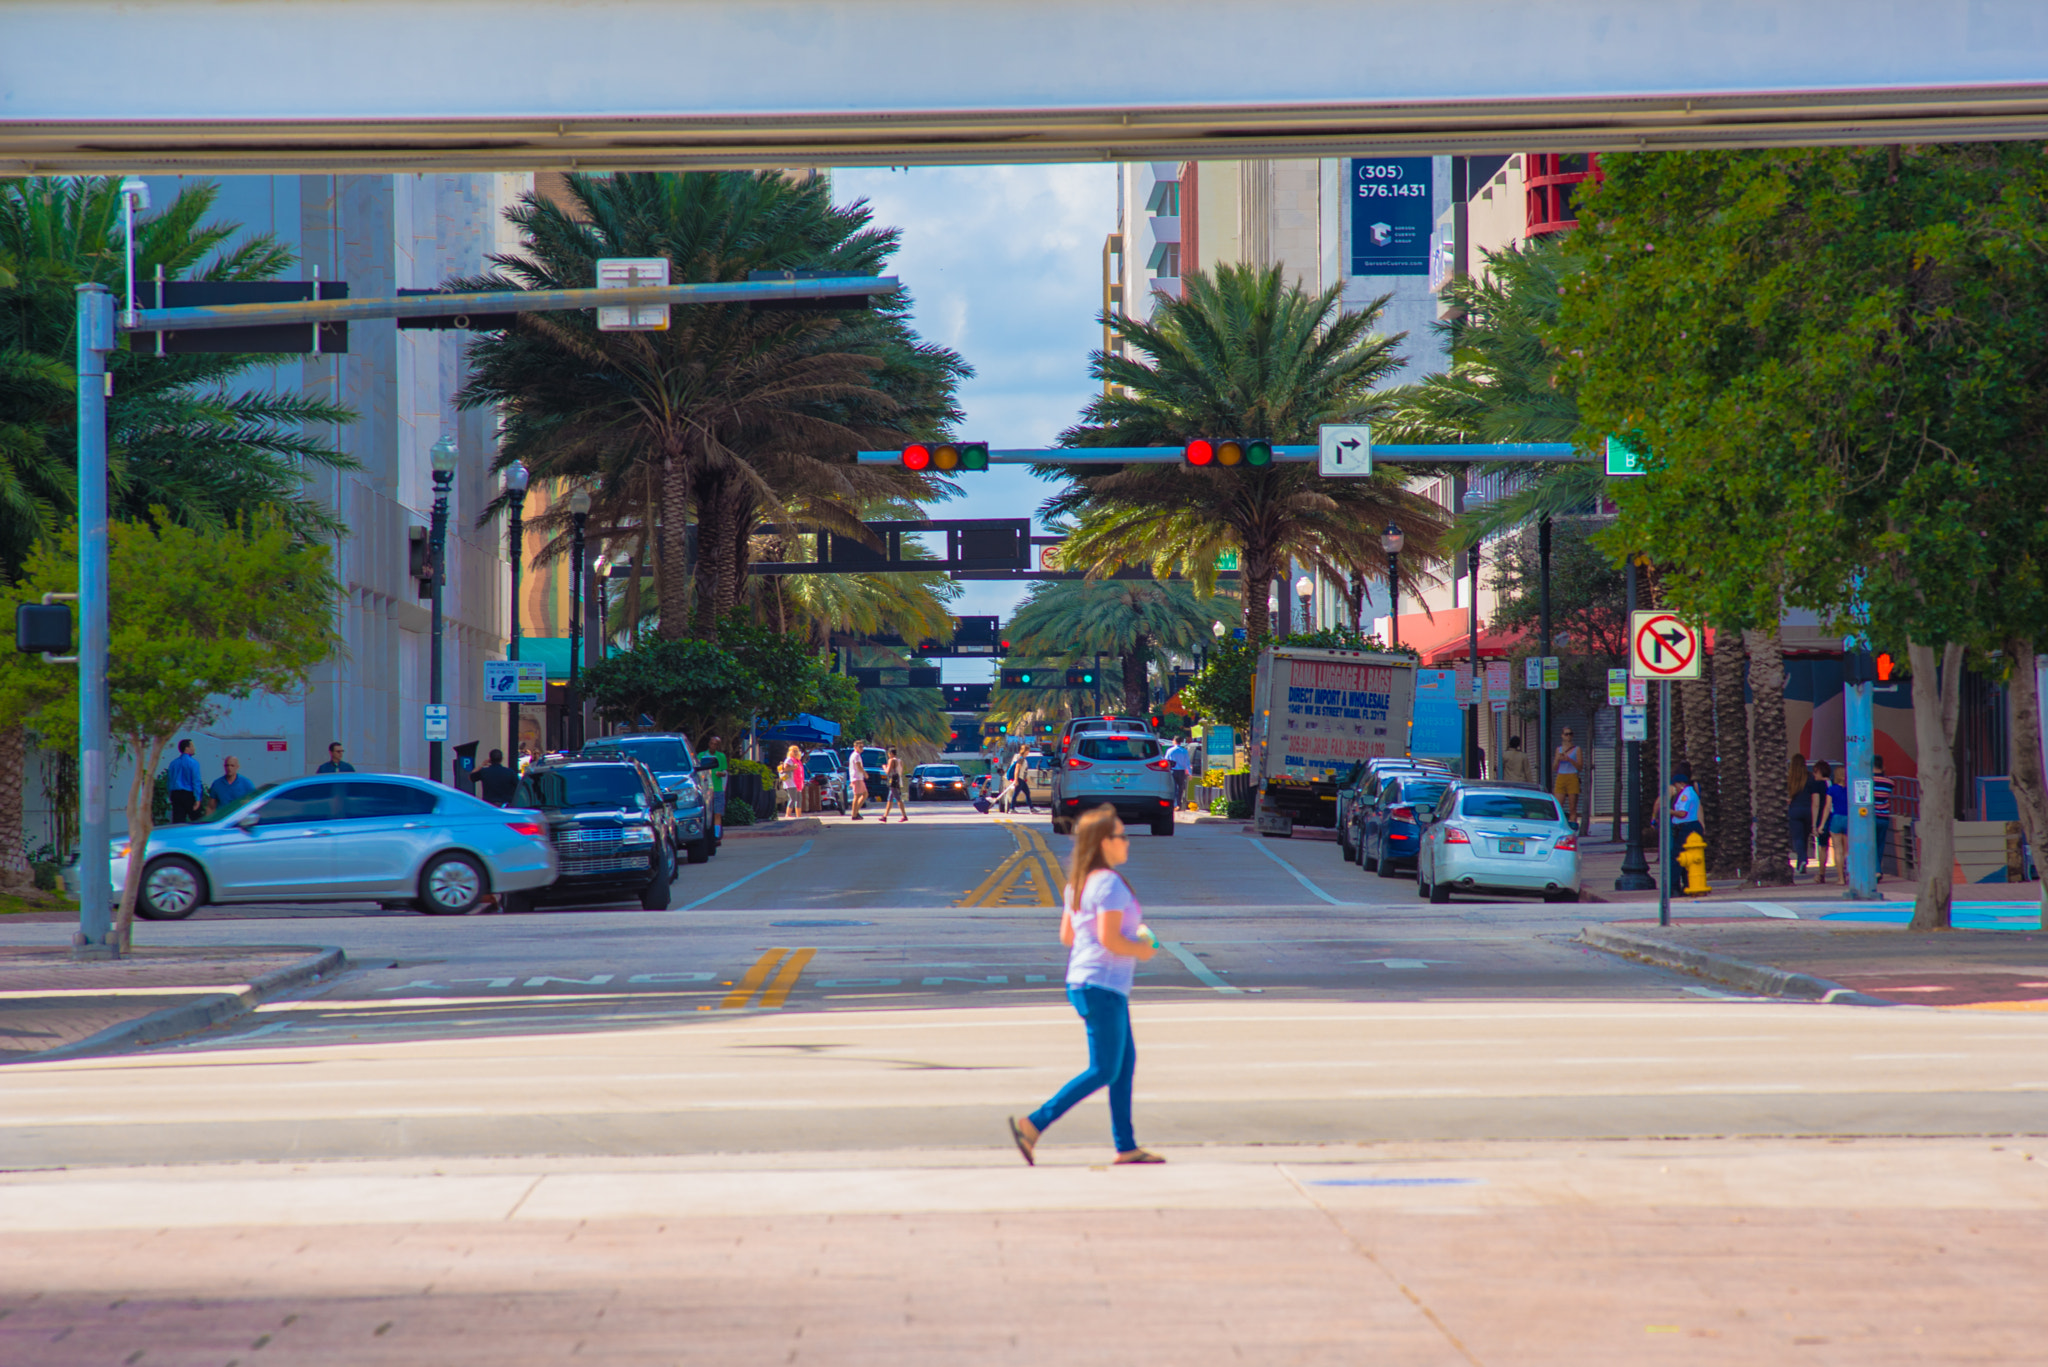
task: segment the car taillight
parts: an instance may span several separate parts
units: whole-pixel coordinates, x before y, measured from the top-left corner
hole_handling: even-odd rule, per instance
[[[1576,834],[1567,834],[1556,842],[1554,849],[1568,851],[1576,851]]]
[[[1460,844],[1467,845],[1471,844],[1470,836],[1464,829],[1454,826],[1445,826],[1444,843],[1449,844]]]
[[[508,827],[516,833],[528,837],[539,837],[546,834],[546,826],[538,822],[527,821],[507,823]]]
[[[1067,766],[1069,769],[1080,770],[1091,768],[1091,764],[1076,756],[1067,758]]]
[[[1390,819],[1414,822],[1417,818],[1417,813],[1415,807],[1402,805],[1391,808],[1389,812]]]
[[[1170,770],[1171,766],[1170,761],[1163,759],[1147,762],[1146,767],[1152,770],[1165,771]]]

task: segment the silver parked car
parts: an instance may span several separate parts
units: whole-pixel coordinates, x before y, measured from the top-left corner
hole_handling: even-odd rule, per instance
[[[1099,806],[1111,805],[1127,826],[1145,824],[1155,836],[1172,836],[1175,828],[1171,767],[1158,740],[1149,734],[1091,731],[1071,736],[1067,752],[1053,779],[1052,824],[1056,833],[1069,833],[1078,817]]]
[[[374,901],[410,905],[433,914],[459,915],[474,910],[487,894],[530,891],[556,882],[557,856],[538,813],[497,807],[443,786],[408,776],[355,773],[315,776],[278,785],[200,824],[158,826],[150,835],[136,914],[152,920],[182,919],[207,903]],[[121,888],[131,853],[127,841],[116,841],[113,850],[112,884]]]
[[[1418,895],[1438,904],[1447,902],[1452,891],[1541,893],[1546,901],[1575,902],[1579,899],[1581,880],[1576,834],[1552,796],[1529,784],[1452,783],[1442,794],[1422,832],[1417,862]]]

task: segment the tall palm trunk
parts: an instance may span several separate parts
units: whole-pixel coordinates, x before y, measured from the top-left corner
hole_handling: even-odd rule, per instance
[[[1146,715],[1149,709],[1148,664],[1151,651],[1149,637],[1140,632],[1134,639],[1132,652],[1121,656],[1123,706],[1128,714],[1138,716]]]
[[[1716,633],[1716,648],[1711,660],[1713,672],[1719,820],[1712,829],[1710,873],[1716,878],[1743,880],[1752,866],[1752,785],[1744,693],[1744,643],[1740,632],[1724,628]]]
[[[1243,551],[1241,589],[1243,596],[1243,617],[1248,639],[1258,642],[1271,634],[1272,619],[1268,607],[1268,597],[1273,585],[1276,569],[1270,552],[1263,549],[1255,552],[1249,545]]]
[[[1937,666],[1936,646],[1909,641],[1918,772],[1921,793],[1918,829],[1922,853],[1914,913],[1909,929],[1917,931],[1950,930],[1952,912],[1956,767],[1954,753],[1964,647],[1959,642],[1942,645]]]
[[[657,560],[656,591],[660,619],[659,632],[664,639],[680,639],[700,628],[692,598],[691,567],[688,552],[688,532],[692,502],[692,482],[687,460],[679,450],[663,456],[659,491],[659,552]]]
[[[27,730],[19,724],[0,727],[0,888],[19,890],[32,886],[32,873],[26,858],[24,790],[29,749]],[[56,854],[61,861],[69,852],[60,849]]]
[[[1786,806],[1784,780],[1789,761],[1784,705],[1785,670],[1781,643],[1775,626],[1771,631],[1745,631],[1744,638],[1751,659],[1750,686],[1754,699],[1752,715],[1752,788],[1756,826],[1753,880],[1758,886],[1789,886],[1793,881],[1788,827],[1781,814]]]
[[[2048,861],[2048,791],[2044,791],[2041,715],[2034,642],[2030,639],[2017,639],[2007,642],[2006,653],[2013,669],[2009,689],[2012,707],[2012,733],[2009,738],[2011,786],[2022,828],[2037,865]],[[2041,923],[2048,929],[2048,878],[2042,880]]]

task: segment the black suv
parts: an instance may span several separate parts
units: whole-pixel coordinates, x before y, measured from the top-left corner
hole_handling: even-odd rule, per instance
[[[625,733],[588,741],[579,753],[587,759],[636,759],[650,770],[664,799],[671,799],[672,836],[679,855],[693,864],[706,863],[716,852],[715,822],[709,806],[709,781],[699,782],[695,774],[715,768],[717,762],[709,757],[695,757],[687,737],[677,733]]]
[[[560,873],[554,885],[533,892],[507,895],[506,911],[531,910],[536,903],[593,903],[637,897],[644,910],[666,910],[676,867],[676,848],[672,804],[663,797],[650,770],[630,758],[588,759],[571,757],[530,766],[521,778],[511,806],[541,812],[559,857]]]

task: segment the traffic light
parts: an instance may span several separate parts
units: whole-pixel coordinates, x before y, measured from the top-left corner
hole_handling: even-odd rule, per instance
[[[1070,689],[1091,688],[1095,686],[1097,676],[1093,669],[1067,669],[1065,673],[1065,686]]]
[[[1888,653],[1881,653],[1876,656],[1876,678],[1878,682],[1889,682],[1892,676],[1894,665],[1893,657]]]
[[[903,448],[901,458],[904,467],[914,471],[934,470],[941,472],[968,471],[986,471],[988,467],[988,444],[984,442],[912,444]]]
[[[981,730],[984,738],[994,738],[1001,737],[1007,734],[1007,724],[1002,722],[983,722]]]
[[[1053,723],[1048,721],[1041,724],[1040,729],[1041,733],[1049,737],[1053,734],[1055,728]]]
[[[1046,671],[1026,668],[1004,668],[999,671],[999,685],[1005,689],[1043,687],[1049,680],[1050,676]]]
[[[1203,439],[1198,438],[1187,443],[1183,451],[1184,464],[1196,467],[1218,466],[1231,467],[1242,465],[1258,468],[1269,466],[1273,457],[1272,444],[1267,440],[1231,438]]]

